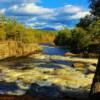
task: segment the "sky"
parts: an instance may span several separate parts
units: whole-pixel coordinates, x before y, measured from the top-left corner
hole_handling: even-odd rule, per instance
[[[82,18],[88,14],[89,14],[89,4],[88,0],[0,0],[0,14],[4,14],[6,16],[14,16],[18,21],[19,22],[24,24],[25,26],[34,28],[35,29],[41,29],[52,28],[58,30],[62,29],[64,27],[72,28],[78,23],[80,18]]]

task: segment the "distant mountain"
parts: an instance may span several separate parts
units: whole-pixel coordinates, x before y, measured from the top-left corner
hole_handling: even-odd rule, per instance
[[[46,28],[42,28],[42,30],[56,30],[56,29],[49,27],[44,27]]]

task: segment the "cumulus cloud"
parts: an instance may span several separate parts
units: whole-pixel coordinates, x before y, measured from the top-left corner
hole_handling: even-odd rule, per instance
[[[72,5],[65,5],[64,7],[59,10],[62,11],[66,13],[76,13],[82,10],[80,9],[82,8]]]
[[[71,16],[69,16],[69,19],[74,19],[72,20],[76,19],[79,19],[85,17],[85,16],[90,14],[90,12],[89,11],[85,11],[83,12],[78,12],[75,14]]]
[[[31,15],[36,14],[44,14],[53,13],[53,9],[45,8],[41,6],[37,6],[35,3],[24,3],[20,5],[15,5],[9,8],[9,11],[14,13],[21,14],[25,14],[23,15],[27,14],[25,15],[29,14],[33,14]]]
[[[27,20],[25,24],[32,27],[33,25],[33,28],[41,28],[39,27],[43,28],[44,26],[47,27],[51,27],[52,29],[52,27],[58,30],[61,29],[66,26],[73,27],[71,26],[75,24],[76,21],[77,23],[79,19],[87,15],[88,13],[89,15],[89,11],[86,11],[80,7],[72,5],[64,5],[66,6],[55,9],[50,9],[45,12],[45,11],[41,13],[38,12],[39,15],[37,15],[32,18],[28,20]],[[37,10],[36,12],[34,11],[35,15],[37,13]],[[45,9],[47,9],[46,7]]]
[[[60,16],[60,18],[68,20],[73,20],[71,19],[75,20],[73,19],[79,19],[86,16],[88,13],[89,15],[89,11],[87,11],[82,8],[78,6],[70,5],[66,5],[62,8],[59,9],[61,10],[57,9],[59,10],[58,13],[59,11],[58,16]]]
[[[36,2],[38,2],[41,0],[0,0],[0,2],[5,2],[10,1],[8,2],[14,1],[12,2],[16,1],[16,5],[15,3],[12,4],[14,5],[12,5],[5,9],[6,8],[2,8],[0,11],[0,13],[4,13],[8,16],[16,16],[17,20],[22,23],[23,23],[27,26],[30,26],[34,28],[40,28],[49,27],[57,29],[61,29],[65,26],[67,26],[71,27],[77,22],[78,22],[79,19],[87,15],[88,13],[89,15],[89,11],[83,10],[85,9],[78,6],[72,5],[68,5],[66,4],[65,6],[56,8],[48,8],[37,4]]]

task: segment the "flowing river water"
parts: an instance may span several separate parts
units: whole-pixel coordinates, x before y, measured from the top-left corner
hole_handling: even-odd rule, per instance
[[[23,94],[25,92],[23,91],[19,91],[20,89],[19,88],[16,84],[16,83],[13,82],[11,83],[0,82],[0,94],[9,93],[14,91],[16,93],[18,89],[18,91],[18,92]],[[46,44],[42,44],[44,45],[39,45],[42,46],[43,50],[42,52],[45,54],[50,55],[59,55],[63,56],[65,52],[66,54],[67,50],[62,49],[58,47],[54,47],[50,45]],[[64,64],[70,64],[70,62],[60,61],[61,60],[57,61],[56,62],[56,63],[61,64],[61,63]],[[4,77],[3,76],[3,72],[1,75],[0,73],[0,78]],[[52,66],[55,67],[57,66]]]
[[[0,73],[0,80],[2,80],[1,82],[0,83],[0,94],[15,94],[13,95],[19,94],[17,95],[25,94],[26,90],[27,89],[23,90],[25,89],[19,89],[21,88],[17,85],[19,84],[23,86],[25,85],[25,88],[26,86],[28,90],[30,86],[31,85],[26,84],[22,84],[24,83],[20,80],[18,80],[14,82],[9,82],[7,83],[3,81],[2,79],[3,79],[4,76],[2,75],[5,73]],[[61,48],[48,45],[39,45],[43,47],[43,52],[42,52],[44,55],[55,56],[55,55],[59,57],[59,56],[64,57],[63,55],[67,52],[68,52],[70,51]],[[65,61],[61,59],[60,61],[60,59],[58,60],[53,61],[55,62],[51,61],[50,63],[56,63],[54,64],[61,65],[65,65],[72,66],[73,62],[67,61]],[[57,67],[59,70],[59,66],[58,67],[54,65],[52,65],[50,64],[50,67],[49,66],[48,64],[49,69],[50,68],[52,68],[56,69]],[[40,82],[43,84],[50,84],[48,83],[44,83]],[[41,62],[46,62],[42,60]],[[45,67],[46,67],[46,65],[42,66]],[[38,63],[37,61],[36,63]],[[36,86],[35,87],[36,89]]]

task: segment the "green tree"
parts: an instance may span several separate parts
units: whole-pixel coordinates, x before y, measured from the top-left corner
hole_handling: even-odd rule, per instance
[[[86,31],[80,27],[77,27],[73,29],[72,32],[72,41],[71,46],[73,50],[78,51],[82,50],[83,49],[88,46],[91,42],[90,35],[86,32],[88,31]]]
[[[5,17],[2,15],[0,15],[0,41],[4,41],[6,38],[5,25]]]
[[[54,41],[56,45],[63,46],[67,46],[65,45],[69,46],[70,44],[70,40],[72,35],[70,30],[66,28],[64,29],[59,31],[55,40]]]
[[[98,20],[100,17],[100,0],[89,0],[90,2],[91,14],[95,16],[95,18],[96,16]]]
[[[100,41],[100,20],[96,20],[98,21],[94,21],[90,24],[88,29],[89,29],[91,36],[92,39],[94,43],[98,43],[99,45]]]
[[[86,17],[80,19],[80,22],[75,26],[80,27],[81,27],[86,30],[88,30],[89,25],[95,20],[93,16],[89,15],[84,16]]]

